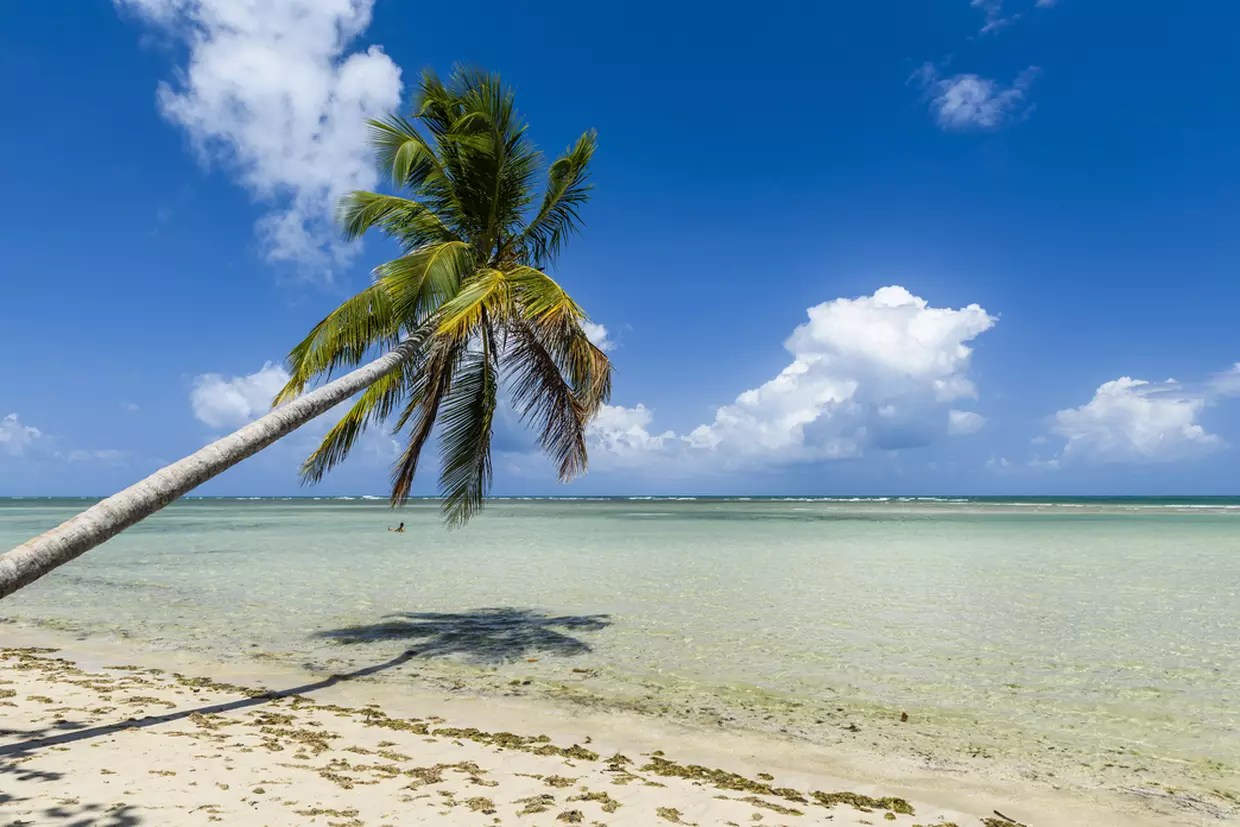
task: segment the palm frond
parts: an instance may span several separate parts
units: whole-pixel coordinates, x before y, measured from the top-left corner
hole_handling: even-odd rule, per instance
[[[609,401],[612,387],[612,366],[606,354],[589,339],[579,325],[574,324],[575,329],[572,333],[566,361],[576,394],[583,406],[588,420],[594,417],[602,405]]]
[[[350,409],[324,437],[317,449],[303,462],[299,474],[303,485],[320,482],[327,472],[345,460],[356,441],[369,426],[381,423],[390,416],[402,399],[409,395],[425,361],[424,354],[418,354],[367,388]]]
[[[453,124],[460,117],[461,107],[458,94],[448,88],[432,69],[424,69],[420,76],[417,85],[417,94],[414,101],[415,116],[427,127],[436,138],[448,134]]]
[[[371,144],[380,165],[398,187],[406,187],[419,196],[419,200],[446,225],[451,226],[458,237],[462,234],[464,209],[451,163],[452,157],[443,145],[428,140],[420,134],[413,123],[404,118],[393,116],[385,120],[369,120]]]
[[[412,428],[406,447],[394,470],[391,502],[393,506],[404,505],[408,500],[423,448],[432,433],[442,404],[450,390],[454,368],[464,349],[462,343],[437,336],[433,341],[426,361],[406,406],[395,426],[395,431],[401,431],[412,421]]]
[[[461,526],[481,508],[492,480],[491,437],[498,387],[497,373],[494,361],[494,343],[490,331],[485,324],[479,342],[480,350],[467,353],[458,364],[449,393],[443,404],[441,427],[441,464],[440,488],[444,497],[443,512],[449,525]]]
[[[380,168],[387,173],[395,187],[409,187],[416,190],[432,177],[448,181],[449,176],[432,147],[409,120],[396,114],[383,119],[369,120],[370,141]]]
[[[467,111],[452,124],[449,135],[453,141],[460,142],[479,147],[490,148],[490,143],[476,144],[470,144],[466,139],[486,133],[491,133],[495,128],[490,113],[477,109]]]
[[[398,240],[407,250],[432,243],[459,240],[453,231],[426,205],[405,198],[358,190],[341,197],[337,209],[337,220],[341,227],[344,238],[349,241],[355,240],[372,228],[378,228],[387,236]]]
[[[522,317],[532,323],[532,328],[548,348],[559,366],[568,373],[575,392],[588,417],[592,417],[597,410],[610,396],[611,380],[611,364],[604,353],[588,339],[581,325],[587,316],[558,283],[542,272],[527,266],[520,265],[509,269],[508,278]]]
[[[339,367],[359,365],[374,349],[395,346],[401,338],[401,318],[396,314],[391,295],[384,285],[376,284],[347,300],[312,329],[309,335],[292,350],[287,358],[290,380],[274,399],[273,406],[285,402],[301,394],[313,379],[330,377]]]
[[[517,265],[509,268],[506,273],[509,282],[512,286],[513,295],[519,304],[524,318],[537,322],[544,321],[550,317],[563,315],[580,320],[585,318],[585,314],[560,285],[542,271],[523,265]]]
[[[463,284],[458,294],[440,308],[438,331],[440,335],[463,339],[479,328],[487,309],[493,310],[493,315],[501,318],[506,316],[510,287],[505,274],[499,270],[485,268],[478,271]]]
[[[390,294],[395,313],[401,317],[422,321],[441,304],[458,293],[462,282],[474,269],[473,247],[465,241],[451,241],[438,244],[427,245],[379,266],[375,271],[376,280]]]
[[[590,341],[577,319],[565,314],[546,316],[541,322],[532,324],[531,328],[565,374],[588,419],[596,414],[600,406],[608,401],[611,391],[611,364],[605,353]]]
[[[509,328],[509,351],[505,354],[514,406],[523,419],[537,430],[539,442],[543,450],[556,464],[560,481],[570,480],[587,470],[587,457],[585,429],[589,417],[585,408],[564,376],[555,358],[545,346],[537,330],[527,322],[518,322]]]
[[[540,268],[553,264],[569,235],[579,231],[582,224],[579,210],[588,201],[592,188],[589,182],[589,165],[597,144],[597,132],[589,130],[563,155],[549,167],[548,182],[541,207],[520,236],[514,239],[513,246],[518,249],[527,249],[535,266]]]

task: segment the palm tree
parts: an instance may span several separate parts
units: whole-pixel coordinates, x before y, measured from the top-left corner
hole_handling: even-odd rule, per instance
[[[391,504],[405,504],[424,446],[437,429],[441,444],[443,513],[450,526],[464,524],[482,505],[491,482],[491,428],[502,391],[537,433],[541,447],[556,463],[560,480],[569,481],[587,468],[586,425],[610,395],[610,362],[581,328],[586,315],[545,271],[554,264],[567,238],[581,227],[579,211],[590,195],[589,167],[597,138],[590,130],[550,165],[540,199],[536,180],[544,163],[513,103],[513,93],[495,74],[458,69],[446,84],[429,70],[420,77],[414,115],[371,122],[372,140],[380,164],[404,196],[357,191],[341,199],[338,216],[347,239],[377,229],[400,244],[403,255],[376,268],[372,285],[325,317],[287,357],[291,379],[276,398],[273,412],[99,503],[47,533],[0,556],[0,599],[85,552],[342,402],[358,397],[301,468],[303,482],[315,482],[344,459],[363,431],[396,415],[394,429],[406,440],[393,474]],[[331,382],[333,374],[345,368],[356,368]]]

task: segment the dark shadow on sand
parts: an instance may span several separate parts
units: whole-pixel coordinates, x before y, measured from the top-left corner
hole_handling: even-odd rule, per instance
[[[535,610],[510,608],[486,608],[460,613],[410,612],[392,614],[375,623],[319,632],[316,636],[333,640],[342,644],[358,644],[398,640],[413,643],[420,658],[459,656],[474,663],[490,664],[511,662],[538,653],[566,656],[577,656],[590,652],[590,645],[569,633],[600,631],[611,625],[610,615],[571,615],[553,616]]]
[[[70,799],[44,808],[30,815],[33,821],[14,816],[11,811],[5,816],[8,820],[2,822],[7,827],[17,827],[21,825],[65,825],[69,827],[135,827],[143,822],[132,804],[118,804],[84,803],[77,799]],[[9,786],[8,778],[20,785],[60,780],[64,777],[63,773],[42,771],[10,761],[0,761],[0,806],[13,805],[30,800],[28,796],[6,791]],[[23,792],[29,789],[23,786],[17,789]]]

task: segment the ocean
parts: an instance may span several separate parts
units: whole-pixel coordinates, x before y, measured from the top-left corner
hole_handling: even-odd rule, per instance
[[[1240,498],[732,498],[496,499],[464,530],[446,531],[433,501],[417,501],[397,513],[375,499],[186,499],[0,603],[0,620],[125,639],[140,647],[196,650],[219,660],[276,659],[320,671],[342,672],[383,662],[410,648],[419,655],[405,666],[372,677],[623,708],[710,725],[749,728],[822,743],[929,756],[949,769],[986,765],[1090,788],[1155,783],[1215,796],[1240,790]],[[0,549],[7,549],[77,513],[86,500],[0,499]],[[387,531],[402,520],[406,533]]]

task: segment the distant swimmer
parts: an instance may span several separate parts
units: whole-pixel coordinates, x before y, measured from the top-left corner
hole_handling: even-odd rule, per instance
[[[388,527],[389,532],[401,533],[405,533],[405,527],[403,521],[396,528]]]

